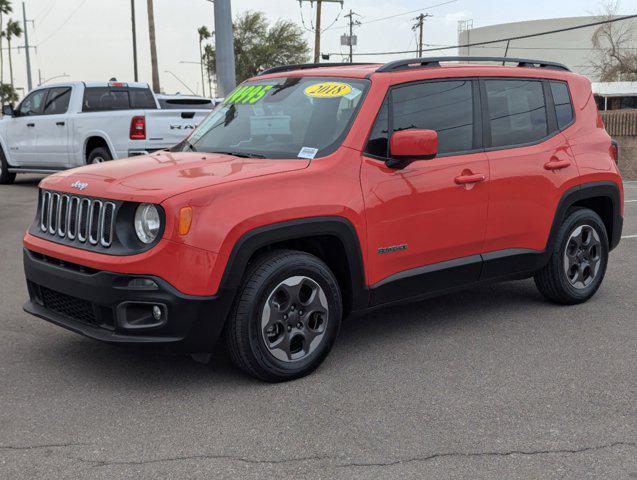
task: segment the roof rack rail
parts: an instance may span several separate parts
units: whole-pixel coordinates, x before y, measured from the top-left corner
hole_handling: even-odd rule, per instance
[[[568,67],[560,63],[540,60],[525,59],[521,58],[500,57],[452,56],[447,56],[445,57],[427,57],[393,61],[385,64],[378,68],[375,72],[391,72],[399,70],[414,68],[441,67],[440,62],[451,62],[455,61],[466,62],[470,62],[475,61],[480,62],[484,62],[488,61],[505,63],[517,63],[517,67],[546,68],[569,71]]]
[[[361,65],[370,65],[370,63],[308,63],[306,64],[300,64],[284,65],[270,68],[258,73],[257,77],[258,76],[295,70],[310,69],[317,68],[342,66]]]

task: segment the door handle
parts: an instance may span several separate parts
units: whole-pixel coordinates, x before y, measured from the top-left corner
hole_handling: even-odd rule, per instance
[[[33,123],[27,123],[26,126],[29,127],[35,127],[35,124]]]
[[[64,126],[65,124],[65,122],[64,121],[63,121],[56,122],[56,125],[59,126]]]
[[[486,176],[483,174],[468,174],[464,175],[461,175],[455,178],[455,184],[462,185],[478,183],[486,180]]]
[[[571,165],[571,162],[568,160],[559,160],[555,161],[550,161],[544,164],[544,168],[547,170],[557,170],[565,168]]]

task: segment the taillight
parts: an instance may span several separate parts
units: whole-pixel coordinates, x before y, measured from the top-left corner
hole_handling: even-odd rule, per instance
[[[619,145],[617,141],[613,140],[611,140],[610,154],[615,163],[618,164],[619,160]]]
[[[146,140],[146,125],[144,116],[134,116],[131,121],[130,130],[130,140]]]
[[[597,128],[604,128],[604,124],[603,119],[600,112],[598,110],[597,115]]]

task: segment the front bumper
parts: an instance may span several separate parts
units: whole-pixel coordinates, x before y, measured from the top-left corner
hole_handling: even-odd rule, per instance
[[[92,269],[73,264],[24,249],[24,266],[30,298],[24,306],[25,311],[60,326],[94,339],[117,344],[150,345],[173,352],[182,353],[206,353],[211,352],[222,330],[232,302],[231,295],[218,294],[211,297],[190,296],[181,293],[164,280],[153,276],[122,274]],[[131,280],[149,279],[157,286],[150,290],[148,285],[131,285]],[[159,321],[152,316],[152,306],[158,306],[162,313]]]

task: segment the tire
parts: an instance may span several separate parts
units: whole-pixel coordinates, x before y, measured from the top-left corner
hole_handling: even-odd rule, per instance
[[[572,305],[585,302],[593,296],[601,285],[607,268],[609,251],[607,231],[603,222],[597,213],[589,209],[583,208],[577,208],[569,211],[558,232],[549,261],[534,277],[535,283],[539,291],[548,299],[556,303],[567,305]]]
[[[288,250],[277,250],[259,258],[248,270],[225,328],[225,335],[228,349],[235,364],[246,373],[261,380],[272,382],[286,381],[302,377],[314,371],[323,361],[331,349],[338,334],[342,317],[342,299],[337,280],[326,264],[316,257],[303,252]]]
[[[87,164],[96,164],[101,163],[112,160],[112,156],[109,151],[107,147],[97,147],[92,150],[89,154],[87,158]]]
[[[8,163],[4,154],[4,153],[0,147],[0,184],[12,184],[16,178],[16,174],[8,171],[9,167]]]

